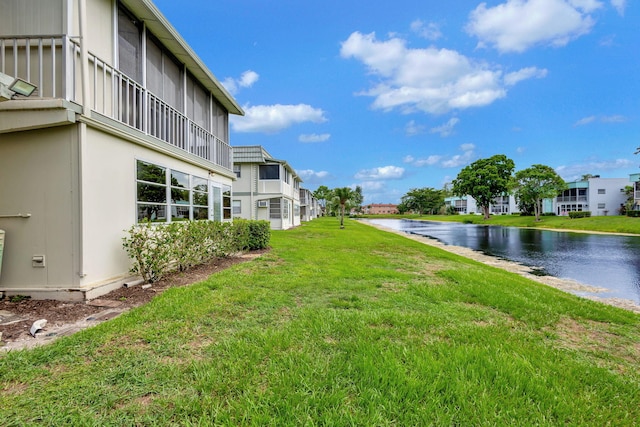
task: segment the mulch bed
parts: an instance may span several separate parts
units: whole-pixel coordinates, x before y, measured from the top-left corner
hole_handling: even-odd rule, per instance
[[[25,299],[15,302],[11,302],[11,298],[0,299],[0,311],[8,311],[26,320],[6,325],[0,325],[1,340],[6,343],[20,340],[27,336],[33,323],[40,319],[46,319],[48,325],[71,324],[105,310],[106,306],[115,306],[122,311],[145,304],[168,288],[184,286],[204,280],[215,273],[236,264],[248,261],[266,252],[268,250],[257,250],[239,256],[215,259],[209,263],[197,266],[183,272],[176,272],[169,275],[145,289],[140,285],[127,288],[123,287],[113,291],[96,299],[106,303],[101,306],[92,305],[88,302],[72,302],[48,300],[37,300]]]

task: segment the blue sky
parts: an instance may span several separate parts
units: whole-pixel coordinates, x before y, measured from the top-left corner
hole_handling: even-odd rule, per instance
[[[155,0],[156,5],[246,111],[246,117],[232,117],[230,145],[262,145],[275,157],[287,161],[304,178],[303,188],[362,186],[366,203],[397,203],[410,188],[441,187],[472,161],[501,153],[513,159],[518,171],[537,163],[550,165],[568,182],[588,173],[609,177],[624,177],[639,172],[640,155],[633,155],[640,142],[640,4],[625,0],[532,0],[431,2],[405,0],[370,2],[347,0],[186,0]]]

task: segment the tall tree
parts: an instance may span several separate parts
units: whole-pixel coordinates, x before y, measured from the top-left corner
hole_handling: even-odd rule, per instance
[[[497,197],[509,192],[513,171],[515,167],[513,160],[509,159],[504,155],[495,155],[489,158],[481,159],[476,161],[462,169],[452,183],[452,187],[453,193],[457,196],[461,196],[470,195],[475,199],[478,205],[483,211],[484,215],[484,219],[489,219],[490,215],[489,207],[493,200]]]
[[[361,186],[357,185],[355,188],[352,199],[353,204],[355,207],[357,212],[361,212],[362,210],[362,205],[364,198]]]
[[[427,213],[436,213],[444,203],[444,198],[443,191],[430,188],[415,188],[408,191],[401,199],[401,205],[403,210],[411,210],[420,214],[421,215]]]
[[[331,191],[327,186],[321,185],[312,193],[313,195],[318,201],[323,210],[326,208],[326,203],[331,197]]]
[[[355,191],[348,187],[344,187],[340,188],[333,189],[334,200],[340,207],[340,229],[344,228],[344,218],[345,210],[348,205],[352,204],[355,195]]]
[[[532,205],[536,221],[540,221],[540,216],[542,209],[542,200],[546,198],[553,198],[566,189],[567,185],[563,179],[556,173],[554,169],[548,166],[539,164],[535,164],[528,168],[517,172],[514,179],[515,195],[519,202],[525,204]]]

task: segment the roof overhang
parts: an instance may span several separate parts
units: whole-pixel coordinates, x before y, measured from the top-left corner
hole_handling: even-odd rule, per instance
[[[138,18],[145,22],[146,27],[153,33],[176,58],[185,64],[187,68],[200,82],[205,88],[209,90],[224,107],[228,110],[230,114],[241,115],[245,115],[243,110],[186,42],[164,16],[150,0],[121,0],[124,5]]]

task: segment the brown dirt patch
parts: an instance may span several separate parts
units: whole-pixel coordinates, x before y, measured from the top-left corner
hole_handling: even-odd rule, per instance
[[[75,327],[66,327],[71,332],[110,319],[129,309],[145,304],[157,295],[170,288],[188,285],[204,280],[213,274],[237,264],[245,262],[260,256],[269,250],[259,250],[232,257],[216,259],[208,263],[193,268],[183,272],[176,272],[169,275],[145,289],[140,285],[127,288],[123,287],[89,302],[71,302],[48,300],[34,300],[28,299],[13,303],[8,297],[0,301],[0,311],[8,311],[26,320],[6,325],[0,325],[1,340],[0,349],[3,344],[12,349],[28,347],[34,345],[37,339],[31,336],[29,331],[33,323],[40,319],[47,319],[47,324],[43,333],[54,330],[61,331],[67,326],[79,325]],[[60,333],[64,335],[69,333]]]

